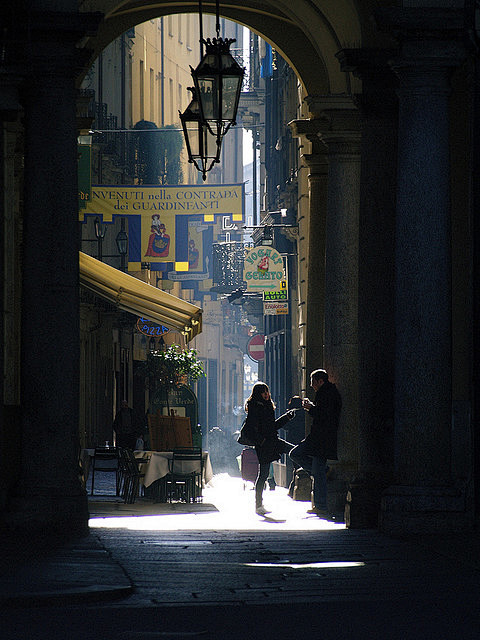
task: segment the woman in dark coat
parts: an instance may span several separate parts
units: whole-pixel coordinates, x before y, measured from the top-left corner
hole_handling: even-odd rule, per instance
[[[275,421],[275,407],[271,399],[269,387],[264,382],[257,382],[253,387],[252,392],[246,403],[245,408],[247,415],[246,423],[255,443],[255,448],[259,462],[259,472],[255,484],[256,513],[262,516],[270,512],[263,506],[262,496],[265,483],[268,477],[271,462],[279,459],[282,453],[288,453],[294,446],[278,437],[277,430],[293,417],[295,411],[289,411]]]

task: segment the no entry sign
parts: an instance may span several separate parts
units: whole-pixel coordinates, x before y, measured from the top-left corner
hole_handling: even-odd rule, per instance
[[[251,338],[247,344],[247,353],[253,360],[258,361],[264,360],[265,355],[264,348],[264,334],[256,334]]]

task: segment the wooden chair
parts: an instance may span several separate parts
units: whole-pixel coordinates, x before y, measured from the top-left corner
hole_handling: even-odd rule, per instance
[[[170,471],[166,478],[166,497],[168,502],[175,500],[190,502],[195,502],[202,499],[203,465],[202,448],[178,448],[173,450],[172,460],[170,462]],[[192,469],[188,471],[183,470],[186,465]]]

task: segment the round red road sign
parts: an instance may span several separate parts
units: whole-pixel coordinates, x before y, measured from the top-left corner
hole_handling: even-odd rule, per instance
[[[264,359],[265,355],[264,348],[264,334],[256,334],[248,341],[247,346],[247,352],[250,357],[251,358],[256,361],[260,361]]]

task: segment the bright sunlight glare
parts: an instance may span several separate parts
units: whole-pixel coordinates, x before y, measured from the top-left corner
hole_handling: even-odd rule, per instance
[[[227,474],[217,474],[203,491],[203,502],[197,505],[186,505],[182,506],[167,504],[149,505],[148,515],[142,515],[142,508],[139,501],[132,505],[125,505],[128,509],[122,517],[118,508],[108,513],[99,510],[97,515],[91,507],[90,528],[117,528],[141,531],[223,530],[293,531],[310,530],[338,530],[345,529],[344,523],[327,520],[306,513],[311,503],[292,500],[288,495],[286,488],[277,486],[275,491],[264,491],[265,506],[272,511],[266,517],[259,516],[255,513],[253,483],[245,482],[240,478],[231,477]],[[152,508],[159,506],[157,510],[152,512]]]

